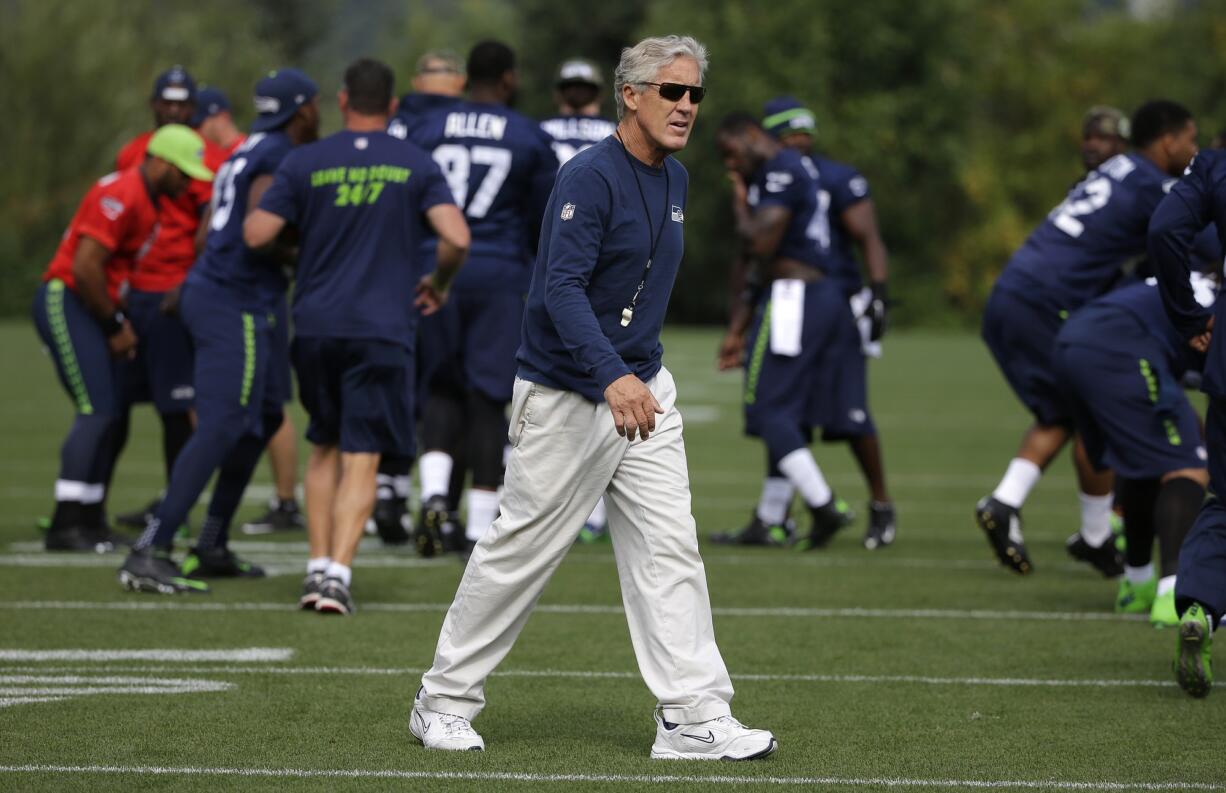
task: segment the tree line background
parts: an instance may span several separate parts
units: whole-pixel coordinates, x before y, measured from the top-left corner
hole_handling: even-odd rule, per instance
[[[825,155],[853,163],[869,178],[890,253],[898,323],[965,326],[974,323],[995,277],[1012,251],[1081,174],[1078,147],[1082,114],[1092,104],[1111,104],[1130,112],[1147,98],[1168,97],[1188,105],[1199,119],[1203,144],[1226,124],[1226,0],[771,0],[623,0],[612,2],[537,0],[238,0],[135,2],[128,0],[0,0],[0,315],[24,315],[43,269],[85,189],[110,168],[120,145],[152,123],[147,99],[154,75],[178,62],[199,81],[226,90],[241,128],[251,120],[250,94],[254,80],[275,66],[299,65],[320,83],[325,134],[340,128],[334,95],[348,61],[369,54],[391,63],[403,92],[421,52],[446,46],[462,54],[481,38],[499,38],[516,48],[521,61],[520,111],[540,117],[552,112],[551,81],[559,60],[579,54],[596,60],[610,77],[622,47],[650,34],[691,33],[710,51],[709,92],[689,147],[679,157],[691,174],[686,256],[671,308],[673,321],[714,322],[723,319],[730,236],[729,190],[711,140],[717,120],[732,109],[759,113],[765,99],[790,93],[813,107],[818,119],[817,146]]]

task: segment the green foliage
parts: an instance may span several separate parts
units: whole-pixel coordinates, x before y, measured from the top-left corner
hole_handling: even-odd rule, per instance
[[[1077,148],[1082,114],[1090,105],[1107,103],[1130,111],[1147,98],[1169,95],[1199,114],[1205,142],[1226,120],[1208,115],[1226,100],[1226,18],[1220,0],[1179,0],[1167,15],[1134,16],[1122,4],[1089,0],[1010,0],[989,4],[966,0],[777,0],[773,2],[682,0],[558,3],[553,0],[222,0],[206,4],[10,0],[0,5],[0,150],[7,152],[0,183],[0,314],[22,310],[84,188],[107,169],[120,144],[147,125],[146,88],[156,73],[176,61],[232,94],[240,124],[249,119],[243,98],[254,78],[271,66],[289,62],[306,69],[321,85],[325,133],[340,125],[333,96],[346,63],[361,54],[382,57],[394,67],[406,92],[416,58],[428,49],[452,48],[462,55],[480,38],[498,38],[517,48],[521,66],[520,109],[539,117],[552,112],[552,82],[557,63],[574,54],[595,59],[610,77],[622,47],[645,35],[682,31],[696,36],[710,48],[709,95],[692,141],[680,157],[692,174],[686,260],[673,304],[674,320],[719,321],[725,311],[724,279],[730,247],[728,193],[711,134],[718,118],[734,108],[759,113],[764,100],[787,92],[807,103],[818,114],[818,149],[829,156],[855,164],[870,180],[891,259],[893,295],[902,301],[896,318],[904,323],[944,324],[973,322],[996,275],[1016,247],[1081,174]]]

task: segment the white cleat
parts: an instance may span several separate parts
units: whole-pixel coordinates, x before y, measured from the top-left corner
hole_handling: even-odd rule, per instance
[[[777,750],[778,742],[774,735],[766,730],[748,728],[729,715],[694,724],[668,724],[657,711],[655,717],[658,728],[650,756],[655,759],[746,760],[765,758]]]
[[[425,708],[419,700],[415,700],[409,719],[409,729],[412,735],[419,739],[426,749],[457,751],[483,751],[485,747],[483,739],[473,728],[469,720],[459,716],[432,711]]]

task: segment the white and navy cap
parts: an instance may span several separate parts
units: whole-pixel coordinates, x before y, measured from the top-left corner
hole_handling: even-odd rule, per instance
[[[196,83],[183,66],[175,65],[158,76],[153,86],[152,99],[160,99],[168,101],[187,102],[196,100]]]
[[[297,69],[287,68],[271,72],[255,84],[254,105],[258,115],[251,127],[253,132],[262,132],[277,129],[286,124],[294,115],[300,107],[310,101],[318,92],[317,85],[303,72]]]

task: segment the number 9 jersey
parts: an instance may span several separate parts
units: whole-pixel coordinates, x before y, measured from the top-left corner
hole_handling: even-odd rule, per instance
[[[1149,218],[1175,181],[1143,155],[1128,153],[1115,156],[1088,174],[1049,215],[1012,257],[996,286],[1039,299],[1054,310],[1071,312],[1111,288],[1124,264],[1146,254]]]
[[[286,134],[280,131],[251,134],[217,171],[211,205],[211,220],[204,250],[188,276],[193,280],[204,279],[233,293],[243,307],[255,310],[269,310],[283,298],[288,284],[285,272],[265,255],[252,251],[243,243],[243,223],[248,210],[248,199],[252,183],[261,175],[271,176],[292,149],[292,143]]]

